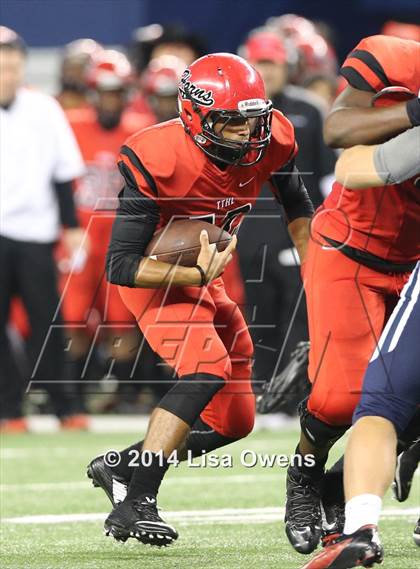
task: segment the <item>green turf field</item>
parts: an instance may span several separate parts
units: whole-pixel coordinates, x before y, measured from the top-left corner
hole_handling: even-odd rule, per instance
[[[1,475],[2,557],[0,565],[3,569],[132,569],[154,568],[205,569],[255,568],[298,569],[308,559],[294,552],[285,538],[280,508],[284,506],[285,469],[278,467],[246,467],[240,464],[240,452],[247,449],[263,454],[290,454],[295,447],[297,432],[289,430],[276,433],[260,431],[221,452],[231,454],[233,468],[194,468],[184,465],[169,471],[160,493],[160,504],[165,518],[178,528],[180,539],[168,549],[149,548],[132,539],[123,545],[102,534],[102,522],[111,506],[101,490],[92,488],[85,478],[85,466],[95,454],[111,448],[122,448],[137,439],[136,435],[122,434],[65,433],[9,436],[1,440]],[[411,536],[420,500],[419,476],[416,477],[410,500],[401,505],[387,496],[385,507],[388,513],[381,521],[381,532],[386,551],[383,569],[420,569],[420,549],[414,545]],[[402,515],[391,511],[397,508],[410,510]],[[16,523],[13,518],[23,518],[25,523]],[[45,519],[45,514],[62,517]],[[42,516],[31,519],[27,516]]]

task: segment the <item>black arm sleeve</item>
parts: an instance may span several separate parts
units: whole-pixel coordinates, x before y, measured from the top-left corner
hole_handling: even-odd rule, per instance
[[[54,189],[57,197],[60,219],[62,225],[71,228],[77,228],[79,225],[75,209],[73,194],[73,180],[63,182],[54,182]]]
[[[125,179],[126,184],[119,195],[119,204],[113,226],[111,240],[107,253],[106,266],[107,280],[111,283],[134,288],[137,268],[146,248],[154,233],[160,217],[158,204],[153,200],[143,195],[133,181],[133,177],[124,164],[120,161],[119,168]]]
[[[293,159],[278,171],[272,174],[270,181],[275,198],[283,205],[289,223],[294,220],[301,217],[306,217],[311,218],[314,212],[314,208],[299,172]]]

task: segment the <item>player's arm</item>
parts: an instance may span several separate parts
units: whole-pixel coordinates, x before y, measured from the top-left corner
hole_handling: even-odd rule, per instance
[[[308,194],[294,160],[292,160],[278,171],[271,175],[270,181],[273,188],[274,194],[278,200],[283,206],[287,217],[289,234],[298,252],[301,264],[305,261],[307,247],[310,235],[310,224],[314,211],[313,205]]]
[[[214,252],[214,247],[208,244],[208,240],[204,234],[201,238],[202,247],[197,263],[202,269],[172,265],[144,257],[145,250],[153,235],[159,222],[159,208],[156,201],[142,194],[129,170],[119,163],[120,169],[127,183],[119,196],[119,205],[114,223],[106,261],[106,272],[108,281],[121,286],[145,288],[161,288],[170,284],[174,286],[201,286],[220,275],[231,258],[231,253],[236,245],[236,237],[222,253]]]
[[[335,172],[337,180],[347,188],[356,190],[371,187],[400,183],[411,178],[420,172],[420,126],[417,126],[379,145],[371,146],[356,146],[344,151],[337,162]]]
[[[171,282],[174,286],[185,285],[199,285],[201,281],[199,271],[180,267],[176,267],[144,257],[144,252],[156,229],[160,216],[146,198],[141,198],[135,189],[125,186],[119,197],[119,205],[114,223],[106,260],[107,278],[109,282],[122,286],[157,288],[162,287]]]
[[[346,148],[360,144],[366,145],[377,143],[402,132],[416,125],[415,107],[416,103],[406,102],[397,104],[387,107],[376,108],[371,106],[374,91],[367,91],[355,88],[349,85],[344,90],[336,99],[331,110],[324,123],[324,139],[327,145],[334,148]]]

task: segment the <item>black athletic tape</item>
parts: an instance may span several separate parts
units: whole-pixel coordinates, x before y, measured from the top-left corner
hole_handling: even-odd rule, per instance
[[[175,384],[159,403],[158,407],[166,410],[175,415],[189,425],[192,426],[198,418],[201,413],[214,396],[225,384],[225,380],[221,377],[212,374],[200,373],[181,376],[179,381]]]
[[[201,279],[200,286],[201,287],[205,286],[207,283],[206,275],[203,269],[200,265],[196,264],[194,268],[195,268],[199,271]]]

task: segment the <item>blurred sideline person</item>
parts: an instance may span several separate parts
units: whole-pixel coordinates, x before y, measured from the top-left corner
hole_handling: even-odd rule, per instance
[[[67,110],[67,114],[81,151],[86,167],[85,173],[77,182],[74,189],[74,196],[78,218],[88,237],[90,244],[89,254],[72,271],[63,273],[61,279],[63,316],[67,327],[66,332],[71,340],[69,353],[68,374],[78,387],[80,412],[85,410],[84,393],[84,380],[89,377],[90,357],[101,343],[105,348],[105,356],[108,361],[106,376],[113,376],[120,380],[118,388],[121,394],[131,390],[129,382],[132,377],[138,339],[137,330],[131,314],[126,308],[119,295],[116,287],[107,283],[105,275],[105,260],[117,203],[117,198],[122,186],[122,179],[116,164],[120,147],[127,137],[151,123],[149,115],[142,115],[127,109],[132,78],[132,68],[124,54],[115,50],[102,50],[93,57],[85,75],[91,107]]]
[[[178,113],[177,98],[179,81],[187,65],[185,61],[174,55],[162,55],[151,60],[141,77],[141,83],[142,91],[150,108],[154,115],[156,123],[163,122],[177,117]]]
[[[190,32],[181,25],[175,24],[167,25],[163,26],[159,24],[153,24],[138,28],[134,31],[132,36],[133,40],[130,46],[130,58],[133,63],[138,79],[140,90],[133,99],[132,104],[134,109],[142,113],[148,111],[148,104],[145,95],[142,90],[142,75],[146,70],[152,60],[165,56],[173,56],[178,58],[185,62],[184,68],[206,52],[203,42],[200,37]]]
[[[87,38],[72,41],[64,47],[61,63],[60,74],[60,89],[57,98],[64,110],[76,108],[84,108],[90,106],[87,97],[88,87],[86,81],[86,74],[93,57],[102,51],[103,47],[93,39]]]
[[[335,51],[332,45],[333,30],[324,22],[314,22],[296,14],[285,14],[281,16],[269,18],[266,23],[266,28],[274,32],[285,44],[288,56],[289,70],[289,83],[303,87],[309,92],[313,93],[322,104],[326,110],[330,108],[337,94],[337,73],[338,69]]]
[[[183,25],[175,24],[164,25],[158,24],[152,24],[135,29],[132,35],[132,42],[130,48],[131,57],[137,73],[140,74],[145,70],[151,60],[164,55],[173,55],[183,60],[187,66],[193,61],[204,54],[206,50],[203,40],[195,34],[187,30]]]
[[[23,86],[26,48],[23,41],[14,31],[0,26],[0,125],[1,129],[0,230],[0,384],[0,417],[2,431],[24,431],[27,427],[23,414],[23,394],[28,378],[21,380],[6,331],[12,297],[19,296],[29,317],[31,331],[28,341],[28,369],[29,379],[43,384],[50,395],[54,410],[65,428],[86,428],[86,418],[76,415],[68,385],[60,382],[64,377],[64,342],[59,304],[53,248],[60,235],[60,222],[63,227],[63,242],[70,255],[74,255],[82,245],[83,231],[79,228],[74,209],[72,186],[74,179],[83,173],[83,163],[75,140],[64,114],[59,105],[53,98]]]
[[[361,398],[353,416],[353,426],[346,446],[344,476],[346,503],[344,532],[307,564],[304,569],[346,569],[366,564],[382,563],[383,551],[377,531],[383,496],[390,485],[395,471],[397,440],[409,425],[420,404],[420,352],[418,348],[420,337],[420,260],[403,290],[399,301],[390,317],[372,356],[364,378]],[[420,126],[416,126],[380,145],[358,146],[345,150],[336,164],[336,177],[338,182],[355,191],[392,184],[399,184],[420,174]],[[420,546],[420,518],[413,535],[416,544]]]
[[[264,187],[255,208],[244,221],[238,246],[242,273],[245,283],[247,303],[255,349],[255,374],[257,382],[268,380],[277,373],[298,341],[308,340],[306,308],[297,256],[287,233],[274,217],[281,215],[268,187]],[[313,203],[318,207],[323,201],[321,181],[334,171],[335,153],[324,144],[322,129],[322,113],[306,94],[304,89],[288,85],[288,68],[286,48],[283,41],[272,31],[262,29],[251,34],[239,51],[260,73],[264,81],[268,97],[272,100],[274,108],[279,109],[293,123],[299,150],[296,162]]]

